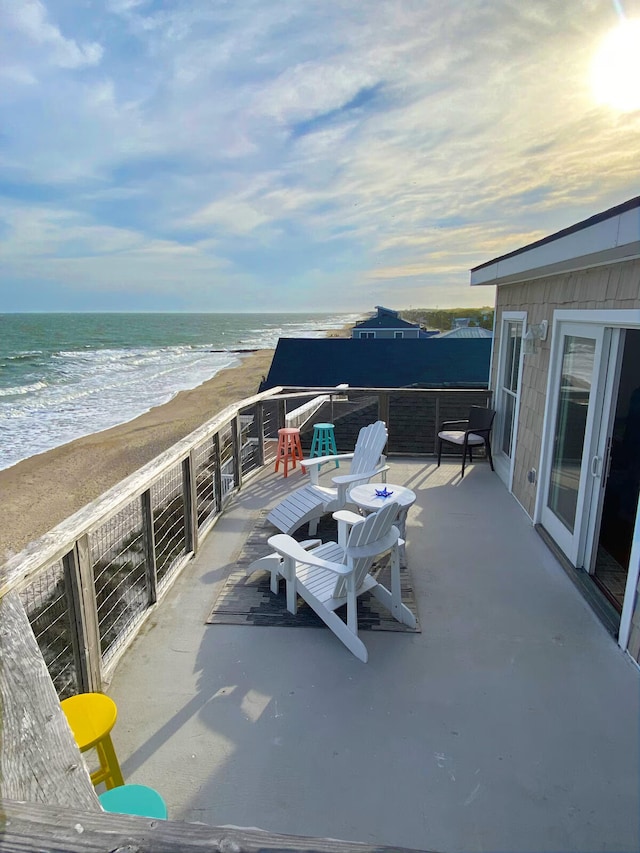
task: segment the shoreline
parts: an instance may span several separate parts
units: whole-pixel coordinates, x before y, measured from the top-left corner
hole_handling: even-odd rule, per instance
[[[3,524],[0,533],[0,565],[43,534],[151,460],[231,404],[256,393],[262,376],[267,374],[273,357],[274,349],[236,353],[240,363],[223,369],[197,387],[179,392],[166,403],[153,407],[133,419],[109,428],[78,438],[47,451],[34,455],[0,471],[0,492],[3,496]]]

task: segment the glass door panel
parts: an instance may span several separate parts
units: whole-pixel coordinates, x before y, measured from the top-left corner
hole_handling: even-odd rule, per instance
[[[510,490],[511,488],[514,448],[516,437],[516,422],[518,409],[521,363],[523,319],[505,318],[502,327],[498,373],[496,391],[496,406],[497,414],[494,432],[495,440],[494,461],[497,472]]]
[[[541,516],[543,525],[574,565],[578,565],[584,532],[585,501],[590,494],[593,482],[589,466],[592,460],[593,430],[599,396],[604,329],[576,324],[567,324],[560,327],[560,344],[557,351],[552,390],[549,417],[552,428],[550,435],[550,459],[545,489],[546,502]]]
[[[554,445],[548,499],[548,506],[570,532],[574,531],[588,409],[591,393],[596,344],[594,339],[565,335],[560,384],[554,434]]]

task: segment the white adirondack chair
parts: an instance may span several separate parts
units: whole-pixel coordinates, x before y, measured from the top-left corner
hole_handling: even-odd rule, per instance
[[[367,649],[358,636],[357,613],[357,597],[367,590],[386,606],[397,620],[412,627],[416,625],[415,617],[401,599],[399,552],[399,531],[393,523],[400,507],[393,501],[365,518],[344,509],[335,513],[341,532],[338,539],[346,538],[345,546],[331,541],[308,550],[287,534],[278,534],[269,538],[269,543],[281,560],[279,572],[286,579],[287,595],[287,609],[294,615],[297,611],[297,597],[299,594],[355,656],[366,663],[368,658]],[[392,587],[391,592],[368,573],[375,557],[391,549],[392,569]],[[346,602],[347,608],[347,619],[346,623],[334,612]],[[275,561],[270,568],[275,569]]]
[[[387,431],[384,422],[378,421],[361,429],[353,453],[304,459],[302,463],[309,473],[311,483],[297,489],[280,502],[267,516],[267,520],[284,533],[291,534],[304,524],[309,522],[309,533],[312,537],[316,532],[319,519],[325,514],[345,507],[348,502],[348,491],[352,486],[367,482],[373,478],[388,470],[385,457],[382,453],[387,440]],[[331,461],[352,459],[349,473],[332,477],[333,487],[319,485],[319,472],[321,465]]]

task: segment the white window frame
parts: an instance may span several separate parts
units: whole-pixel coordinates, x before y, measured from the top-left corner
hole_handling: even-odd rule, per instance
[[[360,338],[363,339],[375,339],[376,335],[375,331],[361,331],[360,334]]]
[[[518,367],[518,389],[515,399],[513,415],[512,449],[508,471],[502,461],[505,457],[501,450],[495,446],[493,454],[496,471],[511,493],[513,489],[513,481],[515,465],[520,406],[522,394],[522,382],[524,362],[524,349],[521,343]],[[507,351],[504,332],[506,324],[510,322],[522,322],[522,340],[527,330],[527,311],[503,311],[500,317],[500,343],[498,359],[498,366],[493,391],[493,395],[496,407],[501,400],[502,379]],[[498,412],[498,418],[501,419],[502,412]]]
[[[404,332],[402,331],[394,331],[394,339],[403,339],[404,337]]]

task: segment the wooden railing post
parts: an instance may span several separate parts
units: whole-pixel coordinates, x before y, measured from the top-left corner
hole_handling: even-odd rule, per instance
[[[433,448],[434,456],[437,451],[438,437],[438,433],[440,430],[441,417],[440,410],[440,395],[436,393],[435,397],[434,434],[434,439]]]
[[[214,488],[216,508],[217,513],[221,512],[222,508],[222,483],[221,460],[221,450],[220,433],[216,432],[213,437],[213,453],[215,461],[214,478]]]
[[[64,716],[57,694],[17,591],[13,590],[0,599],[0,733],[2,745],[0,752],[0,797],[27,802],[72,807],[94,813],[102,812],[86,767]],[[4,821],[0,820],[0,836],[4,836]]]
[[[257,461],[258,467],[262,467],[265,463],[264,432],[264,408],[262,402],[256,403],[256,413],[255,417],[258,446],[258,457]]]
[[[185,548],[187,553],[192,552],[197,554],[198,542],[197,519],[195,484],[195,466],[194,453],[192,449],[189,455],[183,460],[182,467],[183,500],[184,512],[185,540]]]
[[[63,557],[65,579],[71,592],[73,621],[72,640],[78,668],[79,687],[83,691],[100,691],[102,687],[102,662],[95,585],[90,555],[88,536],[84,535],[78,539],[73,549]]]
[[[234,463],[233,467],[234,471],[234,487],[239,489],[242,484],[242,460],[241,456],[242,442],[240,416],[238,413],[231,424],[232,442],[232,448]]]
[[[384,422],[389,430],[390,402],[390,395],[386,392],[380,392],[378,395],[378,419]]]
[[[156,558],[155,537],[151,496],[151,490],[147,489],[141,496],[141,503],[143,522],[143,534],[145,551],[146,581],[149,605],[154,604],[157,600],[157,567]]]
[[[286,398],[278,398],[278,420],[277,429],[286,427]]]

